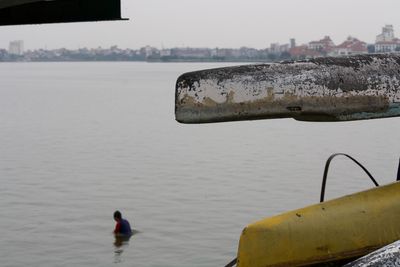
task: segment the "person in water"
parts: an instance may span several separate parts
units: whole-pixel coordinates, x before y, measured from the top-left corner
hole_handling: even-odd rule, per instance
[[[119,235],[127,236],[131,236],[132,234],[132,230],[128,221],[127,220],[122,218],[122,216],[121,212],[117,210],[117,211],[114,212],[114,220],[116,221],[116,225],[114,230],[114,234]]]

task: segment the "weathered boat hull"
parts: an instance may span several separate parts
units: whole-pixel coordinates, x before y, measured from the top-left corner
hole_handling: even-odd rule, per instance
[[[176,84],[175,112],[177,121],[184,123],[200,123],[245,120],[280,118],[291,118],[308,121],[346,121],[400,116],[400,55],[379,54],[381,55],[361,55],[349,57],[329,58],[320,58],[307,61],[287,62],[272,64],[248,65],[198,71],[184,74],[179,77]]]
[[[400,239],[400,182],[387,185],[361,192],[289,212],[254,223],[246,227],[243,231],[240,239],[238,253],[238,267],[244,267],[295,266],[306,266],[316,264],[321,264],[336,261],[344,261],[362,256],[395,241]]]

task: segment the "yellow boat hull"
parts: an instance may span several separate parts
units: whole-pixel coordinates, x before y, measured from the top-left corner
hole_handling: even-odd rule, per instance
[[[390,184],[303,208],[265,219],[247,226],[243,231],[240,239],[238,253],[238,267],[301,266],[355,258],[362,256],[376,249],[400,239],[400,182]]]

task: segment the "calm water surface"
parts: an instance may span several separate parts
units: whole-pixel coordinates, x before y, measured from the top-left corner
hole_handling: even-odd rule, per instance
[[[359,122],[335,123],[306,123],[289,119],[197,125],[181,125],[174,120],[174,88],[177,77],[184,72],[221,66],[217,64],[82,63],[81,63],[2,63],[0,70],[0,266],[161,266],[223,266],[235,257],[238,241],[242,228],[253,221],[285,211],[318,202],[323,168],[328,155],[337,152],[349,153],[363,163],[381,184],[395,180],[400,149],[400,119],[385,119]],[[371,183],[360,169],[345,159],[339,158],[332,163],[326,197],[332,198],[371,187]],[[114,224],[112,216],[115,209],[120,209],[139,233],[120,246],[116,246],[112,231]]]

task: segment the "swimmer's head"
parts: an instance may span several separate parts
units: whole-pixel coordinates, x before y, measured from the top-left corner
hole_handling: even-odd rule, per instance
[[[115,211],[113,216],[115,221],[121,220],[122,216],[120,211],[116,210],[118,211]]]

